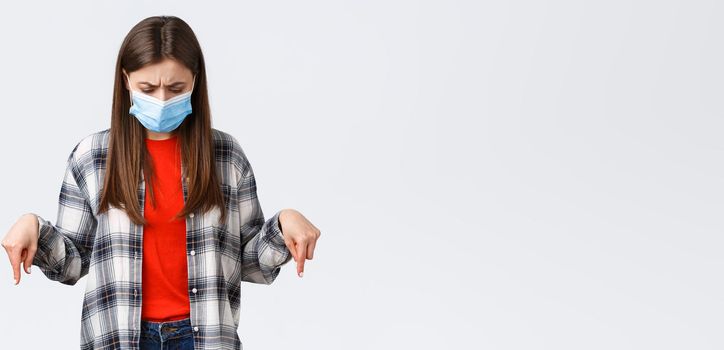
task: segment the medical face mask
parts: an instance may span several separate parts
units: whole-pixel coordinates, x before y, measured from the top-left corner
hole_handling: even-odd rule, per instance
[[[195,77],[190,91],[178,95],[164,101],[139,91],[130,90],[132,104],[128,112],[135,116],[144,127],[155,132],[169,132],[175,129],[182,123],[186,116],[192,112],[191,97],[195,81]]]

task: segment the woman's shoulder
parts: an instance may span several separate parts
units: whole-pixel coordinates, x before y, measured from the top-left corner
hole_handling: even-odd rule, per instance
[[[211,128],[214,141],[217,158],[230,163],[242,174],[245,174],[251,167],[244,151],[236,137],[229,133],[215,128]]]
[[[75,143],[70,153],[69,157],[80,163],[84,160],[92,160],[93,158],[97,158],[107,151],[108,145],[109,128],[100,130],[85,134],[75,141]]]
[[[80,149],[87,150],[102,147],[107,148],[110,134],[110,128],[99,130],[86,134],[76,141],[75,147]],[[238,140],[230,133],[215,128],[211,128],[211,134],[216,148],[234,148],[234,151],[242,151]]]
[[[88,133],[77,140],[69,156],[79,163],[98,164],[100,165],[105,158],[108,148],[110,132],[110,128],[108,128]],[[215,128],[211,128],[211,134],[214,144],[214,149],[217,160],[232,164],[234,168],[242,174],[246,174],[250,167],[249,161],[238,139],[230,133]]]
[[[76,141],[72,150],[77,154],[99,149],[107,149],[108,147],[110,134],[110,128],[99,130],[86,134]],[[215,148],[218,150],[231,150],[235,152],[242,152],[238,140],[231,134],[215,128],[211,128],[211,133]]]

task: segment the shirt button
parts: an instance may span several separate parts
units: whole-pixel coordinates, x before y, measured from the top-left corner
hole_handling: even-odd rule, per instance
[[[189,215],[192,219],[194,217],[194,213],[190,213]]]
[[[195,288],[193,288],[192,291],[193,293],[197,293],[197,289]]]
[[[137,296],[137,289],[134,289],[134,296]]]
[[[195,250],[193,250],[189,253],[193,256],[195,255]]]
[[[195,330],[193,331],[198,331],[198,327],[195,326],[193,329]]]

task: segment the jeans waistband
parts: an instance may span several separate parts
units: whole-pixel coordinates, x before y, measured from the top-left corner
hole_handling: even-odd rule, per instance
[[[157,322],[144,320],[141,321],[141,331],[147,334],[151,334],[165,338],[173,337],[187,333],[192,333],[190,318],[188,317],[180,320],[178,320]]]
[[[142,325],[143,324],[150,325],[165,325],[180,326],[186,324],[190,325],[190,317],[188,317],[183,319],[170,321],[159,321],[141,320]]]

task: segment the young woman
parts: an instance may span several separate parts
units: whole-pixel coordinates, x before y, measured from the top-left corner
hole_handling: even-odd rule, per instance
[[[122,44],[117,60],[111,123],[110,128],[84,136],[71,150],[60,192],[58,216],[55,224],[33,213],[24,214],[7,233],[2,243],[9,257],[14,273],[15,284],[19,283],[21,261],[27,274],[35,264],[49,279],[72,285],[87,274],[81,321],[81,349],[242,349],[238,331],[241,281],[271,285],[282,266],[294,257],[301,278],[306,258],[311,260],[320,231],[299,212],[292,209],[281,210],[266,220],[259,203],[253,169],[236,138],[211,126],[204,59],[195,34],[184,21],[171,15],[146,18],[131,29]]]

